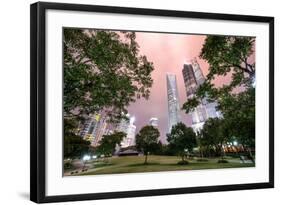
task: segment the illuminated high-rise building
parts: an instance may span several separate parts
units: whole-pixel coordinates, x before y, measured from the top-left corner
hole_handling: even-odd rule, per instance
[[[100,116],[100,118],[99,119],[96,127],[93,131],[94,141],[93,139],[92,145],[96,147],[97,146],[98,146],[104,134],[105,136],[107,129],[107,127],[108,125],[106,116]]]
[[[119,124],[116,131],[123,132],[126,134],[126,137],[122,140],[121,145],[122,149],[123,148],[135,145],[135,144],[136,126],[134,125],[135,119],[135,117],[134,116],[130,116],[130,114],[127,114],[125,117],[129,119],[122,119]]]
[[[129,124],[127,131],[127,137],[125,139],[124,145],[122,146],[126,147],[135,145],[135,140],[136,130],[136,126],[133,124]]]
[[[180,122],[180,113],[179,98],[177,84],[176,75],[172,74],[167,74],[166,77],[167,83],[167,87],[168,105],[168,132],[170,132],[173,126]]]
[[[185,63],[182,72],[183,76],[185,85],[186,93],[188,99],[192,98],[194,95],[196,91],[198,86],[197,87],[197,82],[194,73],[193,68],[191,63]]]
[[[98,146],[100,141],[102,138],[102,136],[106,134],[108,124],[107,121],[106,116],[103,115],[99,113],[95,113],[97,114],[91,114],[85,122],[83,126],[83,128],[80,133],[80,136],[84,139],[90,142],[92,146]]]
[[[186,94],[188,100],[194,97],[197,90],[200,85],[204,83],[205,79],[201,69],[196,59],[189,62],[184,63],[184,64],[182,72],[186,90]],[[192,128],[196,131],[201,130],[205,122],[208,118],[212,118],[219,117],[221,116],[220,112],[216,110],[217,103],[213,102],[209,103],[206,98],[201,101],[201,102],[194,110],[194,111],[190,113],[192,118]]]
[[[86,120],[82,126],[81,132],[79,133],[82,138],[86,137],[85,136],[90,134],[90,135],[94,133],[97,127],[98,121],[99,123],[100,115],[101,114],[91,114]]]

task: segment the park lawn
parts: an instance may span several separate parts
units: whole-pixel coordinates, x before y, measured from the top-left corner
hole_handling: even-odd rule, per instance
[[[187,165],[178,165],[177,162],[180,161],[180,158],[173,156],[162,156],[152,155],[148,157],[148,164],[144,165],[144,156],[137,156],[115,157],[109,158],[107,163],[99,162],[89,162],[89,169],[85,172],[81,172],[75,175],[86,175],[109,174],[126,173],[149,172],[169,171],[184,170],[189,170],[210,169],[231,168],[250,167],[254,167],[256,164],[250,163],[241,164],[238,158],[232,158],[226,159],[230,162],[226,163],[217,163],[219,158],[208,159],[208,161],[200,161],[200,162],[195,159],[193,160],[189,160],[190,163]]]

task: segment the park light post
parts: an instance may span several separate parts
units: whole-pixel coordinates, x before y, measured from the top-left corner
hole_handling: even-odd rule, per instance
[[[88,160],[90,160],[91,157],[88,155],[84,155],[82,161],[83,159],[83,166],[82,170],[84,170],[85,167]]]

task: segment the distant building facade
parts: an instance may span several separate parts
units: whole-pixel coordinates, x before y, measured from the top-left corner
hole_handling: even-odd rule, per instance
[[[94,131],[93,136],[94,134],[94,139],[92,143],[92,144],[94,147],[98,146],[104,134],[105,135],[106,135],[108,123],[107,122],[107,117],[102,115],[101,116],[97,124],[97,126],[95,130]]]
[[[100,117],[100,114],[91,114],[90,116],[89,114],[88,120],[87,118],[83,125],[79,135],[83,138],[87,135],[95,133],[96,129],[97,129],[97,125],[99,121]]]
[[[184,64],[182,72],[185,85],[187,99],[190,99],[194,97],[197,90],[199,86],[205,82],[205,79],[201,69],[196,59]],[[190,113],[192,118],[192,129],[193,127],[194,131],[198,131],[201,130],[206,120],[209,118],[221,117],[221,113],[220,112],[216,110],[217,103],[216,102],[212,102],[212,103],[207,102],[207,99],[203,99],[199,105],[195,108],[193,112]]]
[[[129,147],[130,146],[134,146],[135,144],[136,126],[134,125],[135,117],[131,116],[129,115],[131,114],[127,114],[126,117],[129,119],[122,119],[117,127],[117,131],[126,133],[126,138],[123,139],[121,143],[121,148]]]
[[[177,85],[176,75],[174,74],[168,74],[166,75],[167,87],[168,107],[168,132],[170,132],[173,126],[177,124],[177,123],[181,121],[180,114],[179,97]]]
[[[90,142],[92,146],[98,146],[100,141],[101,140],[103,135],[107,134],[108,128],[107,130],[107,125],[108,125],[106,117],[99,113],[95,114],[91,114],[88,118],[83,125],[83,127],[80,132],[80,136],[84,139]]]

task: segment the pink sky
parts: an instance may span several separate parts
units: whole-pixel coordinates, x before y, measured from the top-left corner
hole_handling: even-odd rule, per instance
[[[141,54],[146,55],[149,61],[153,62],[154,66],[154,70],[152,73],[152,77],[154,81],[149,100],[142,99],[137,101],[129,106],[128,110],[130,114],[136,117],[135,125],[137,126],[137,132],[148,123],[151,117],[157,117],[159,121],[159,128],[162,140],[166,138],[166,134],[168,125],[168,113],[167,96],[166,77],[166,73],[174,73],[177,78],[177,85],[179,93],[180,108],[186,100],[185,88],[182,73],[183,63],[196,57],[204,75],[208,74],[208,64],[198,57],[200,53],[203,44],[206,37],[205,35],[170,34],[136,32],[136,39],[140,46],[140,50]],[[191,124],[189,116],[182,111],[181,116],[182,121],[189,125]]]

